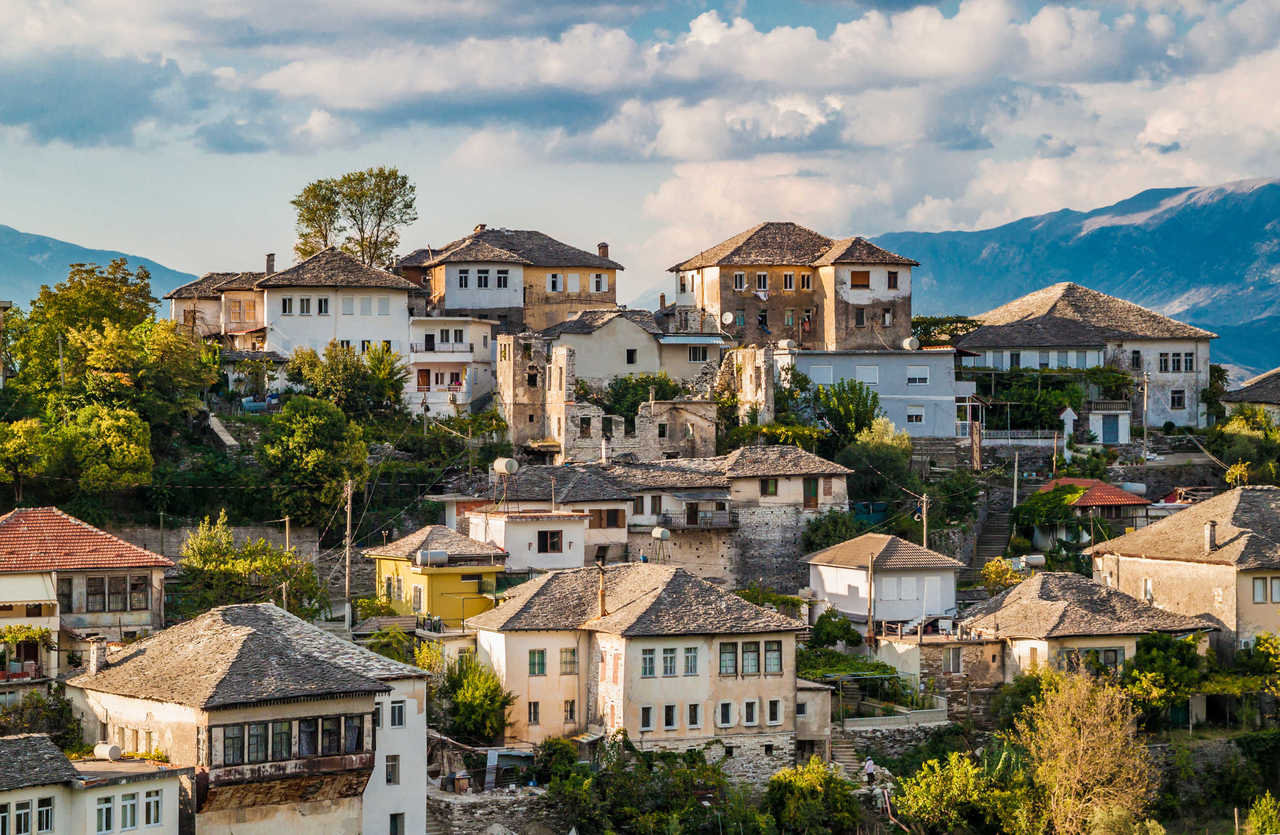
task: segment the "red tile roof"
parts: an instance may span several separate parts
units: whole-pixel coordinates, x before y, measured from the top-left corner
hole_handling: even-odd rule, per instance
[[[132,544],[87,524],[53,507],[18,508],[0,517],[0,573],[106,568],[171,567],[173,562],[165,557]]]
[[[1147,505],[1151,503],[1146,499],[1099,480],[1083,478],[1064,478],[1053,479],[1042,486],[1036,492],[1048,492],[1056,487],[1066,485],[1086,488],[1086,492],[1071,504],[1078,507],[1114,506],[1125,505]]]

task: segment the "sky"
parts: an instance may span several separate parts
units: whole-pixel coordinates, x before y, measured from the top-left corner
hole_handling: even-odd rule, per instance
[[[516,0],[201,0],[6,0],[0,6],[0,223],[82,245],[128,251],[192,273],[260,268],[264,252],[290,264],[294,231],[290,199],[310,180],[372,165],[395,165],[416,183],[419,220],[402,233],[402,252],[459,238],[477,224],[537,229],[590,251],[601,240],[627,268],[619,283],[622,302],[670,285],[664,268],[763,220],[795,220],[832,237],[893,231],[985,228],[1031,214],[1106,205],[1145,188],[1196,185],[1280,174],[1280,3],[1275,0],[1071,0],[1061,3],[977,0],[924,4],[895,0],[520,2]]]

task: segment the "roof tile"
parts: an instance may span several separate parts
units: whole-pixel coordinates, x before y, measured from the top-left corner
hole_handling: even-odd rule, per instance
[[[105,568],[172,567],[172,561],[87,524],[54,507],[17,508],[0,517],[0,572],[32,572]]]

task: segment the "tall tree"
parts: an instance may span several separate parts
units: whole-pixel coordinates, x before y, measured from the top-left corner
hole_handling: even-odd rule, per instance
[[[294,396],[288,402],[262,435],[259,457],[272,488],[278,512],[312,524],[325,523],[342,500],[344,482],[350,478],[360,486],[367,476],[367,447],[359,425],[349,422],[335,404],[305,396]]]
[[[150,428],[135,412],[95,404],[84,407],[75,413],[71,422],[59,431],[64,460],[70,459],[79,488],[86,493],[99,494],[149,484],[154,463],[150,448]]]
[[[14,486],[14,501],[19,504],[23,501],[23,480],[40,474],[47,464],[49,439],[44,425],[39,419],[29,418],[8,423],[0,423],[0,481],[10,481]]]
[[[298,239],[294,252],[302,259],[330,246],[339,245],[344,251],[370,266],[391,267],[399,240],[399,229],[417,220],[415,205],[416,188],[407,176],[392,167],[379,166],[345,174],[338,178],[321,179],[308,184],[291,203],[295,208]]]
[[[296,230],[298,238],[293,251],[300,260],[307,258],[331,246],[338,245],[344,229],[343,225],[337,178],[323,178],[308,184],[291,202],[296,211]]]
[[[310,348],[298,348],[285,369],[290,382],[304,385],[315,396],[333,402],[350,418],[394,414],[402,411],[404,388],[410,374],[398,354],[379,345],[360,356],[351,347],[329,342],[322,356]]]

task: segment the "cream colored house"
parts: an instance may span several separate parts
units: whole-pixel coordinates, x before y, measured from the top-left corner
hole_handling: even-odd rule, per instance
[[[506,743],[530,746],[549,738],[572,737],[591,741],[624,729],[635,745],[652,750],[687,750],[717,741],[733,754],[726,765],[743,773],[775,770],[793,762],[797,735],[795,653],[795,635],[804,625],[709,584],[674,566],[640,563],[552,572],[515,588],[503,605],[467,621],[477,634],[477,658],[492,666],[516,697]],[[821,723],[820,697],[804,696],[815,712],[807,720]],[[819,741],[824,737],[820,727],[807,725],[807,739]]]
[[[1228,658],[1237,649],[1249,646],[1260,632],[1280,632],[1280,488],[1259,485],[1239,487],[1191,505],[1178,512],[1125,535],[1098,544],[1089,549],[1095,579],[1166,610],[1194,617],[1218,627],[1212,639],[1216,650]]]
[[[1065,669],[1080,669],[1090,661],[1118,671],[1134,655],[1139,637],[1157,631],[1179,636],[1204,635],[1214,627],[1201,620],[1167,611],[1083,576],[1068,572],[1045,572],[1034,575],[968,611],[961,627],[971,638],[983,641],[1004,641],[1003,674],[1006,681],[1044,665]]]

